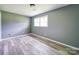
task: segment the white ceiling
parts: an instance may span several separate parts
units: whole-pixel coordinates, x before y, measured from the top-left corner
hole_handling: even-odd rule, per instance
[[[66,6],[68,4],[36,4],[36,6],[32,7],[31,8],[29,4],[1,4],[0,6],[0,10],[6,11],[18,14],[28,16],[34,16],[39,14],[42,13],[52,10],[57,9],[55,8],[60,8]]]

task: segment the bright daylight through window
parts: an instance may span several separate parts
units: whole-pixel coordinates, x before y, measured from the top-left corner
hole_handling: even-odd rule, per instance
[[[34,26],[37,27],[48,27],[48,15],[45,16],[34,18]]]

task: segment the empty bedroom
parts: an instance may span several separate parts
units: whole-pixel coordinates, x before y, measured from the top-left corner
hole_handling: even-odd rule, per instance
[[[79,4],[0,4],[0,55],[78,55],[79,53]]]

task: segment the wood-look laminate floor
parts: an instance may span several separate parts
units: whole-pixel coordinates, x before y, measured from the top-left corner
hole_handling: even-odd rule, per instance
[[[41,42],[36,39],[26,35],[24,35],[24,36],[12,38],[10,39],[4,40],[0,42],[0,55],[59,55],[60,53],[56,50],[53,48],[52,48],[49,46]]]

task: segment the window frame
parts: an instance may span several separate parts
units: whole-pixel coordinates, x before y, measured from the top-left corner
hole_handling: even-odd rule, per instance
[[[44,16],[34,18],[34,27],[48,27],[48,15],[44,15]],[[44,18],[47,18],[43,20],[40,20]],[[40,25],[36,25],[36,23],[38,24]]]

